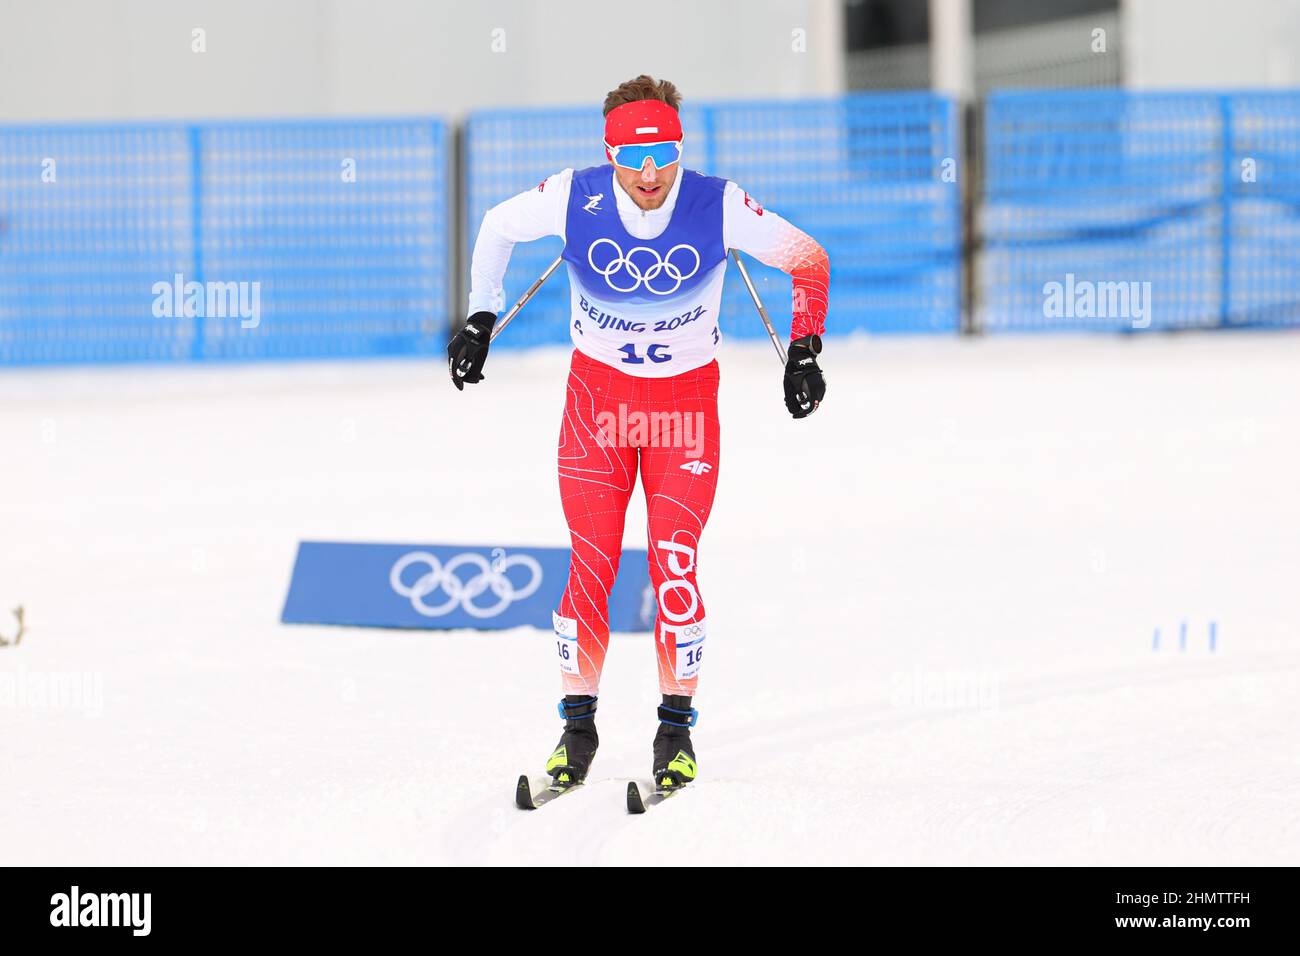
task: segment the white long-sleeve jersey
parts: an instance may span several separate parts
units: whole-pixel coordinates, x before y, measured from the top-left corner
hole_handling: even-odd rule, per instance
[[[726,181],[722,203],[722,241],[725,249],[735,248],[793,276],[791,339],[824,331],[829,275],[828,259],[822,247],[807,234],[754,200],[734,182]],[[473,251],[468,312],[501,312],[505,302],[503,281],[514,244],[549,236],[565,239],[574,169],[564,169],[536,186],[493,207],[485,214]],[[572,282],[572,312],[570,328],[575,347],[594,358],[634,375],[657,377],[681,373],[712,361],[720,338],[715,324],[725,262],[701,291],[703,308],[711,313],[710,322],[687,323],[654,336],[675,361],[627,363],[637,347],[621,344],[628,336],[594,324],[588,317],[605,319],[603,303],[589,301]],[[602,192],[614,201],[623,228],[635,239],[654,240],[668,228],[686,171],[681,169],[660,209],[642,210],[617,182],[609,166],[609,189]],[[617,306],[622,325],[631,321],[663,328],[674,318],[670,307],[661,318],[654,315],[655,302],[641,306]]]

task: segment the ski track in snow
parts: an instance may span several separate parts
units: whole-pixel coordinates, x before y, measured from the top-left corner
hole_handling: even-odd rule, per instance
[[[701,542],[698,573],[711,633],[698,701],[699,784],[640,818],[625,813],[626,781],[647,778],[658,697],[649,635],[614,635],[601,691],[600,748],[587,786],[532,814],[513,808],[513,783],[524,772],[537,784],[558,732],[559,675],[547,632],[409,632],[279,625],[295,545],[302,539],[567,546],[554,468],[568,349],[492,353],[485,383],[455,392],[440,361],[4,371],[0,376],[0,434],[12,458],[0,481],[0,635],[14,632],[8,608],[24,604],[29,630],[21,646],[0,648],[0,776],[5,782],[0,864],[470,863],[1300,864],[1300,656],[1294,595],[1300,575],[1300,335],[827,340],[828,402],[806,422],[787,418],[770,343],[727,341],[721,355],[722,450],[717,501]],[[86,690],[82,704],[49,705],[38,692],[70,679]],[[645,502],[636,490],[624,544],[644,548]]]

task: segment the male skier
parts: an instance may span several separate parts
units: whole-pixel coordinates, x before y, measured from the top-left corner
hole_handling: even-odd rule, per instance
[[[594,721],[599,681],[609,639],[608,600],[621,557],[625,515],[639,468],[647,504],[650,577],[657,599],[655,638],[662,703],[653,748],[653,780],[660,789],[678,788],[696,779],[697,766],[689,730],[698,715],[692,707],[706,634],[705,611],[696,582],[699,541],[714,499],[719,464],[718,382],[719,307],[728,249],[738,249],[793,276],[792,334],[783,381],[786,407],[796,420],[815,412],[826,391],[818,360],[827,306],[829,262],[819,243],[751,198],[735,183],[681,168],[683,136],[678,110],[682,98],[673,84],[642,75],[611,90],[604,101],[606,165],[564,170],[486,212],[474,247],[467,324],[448,344],[450,375],[457,388],[482,381],[491,330],[504,304],[502,282],[514,244],[556,234],[563,239],[571,292],[570,334],[574,345],[558,448],[559,486],[572,544],[569,578],[554,623],[565,698],[559,707],[565,729],[546,766],[555,786],[570,786],[584,781],[599,743]]]

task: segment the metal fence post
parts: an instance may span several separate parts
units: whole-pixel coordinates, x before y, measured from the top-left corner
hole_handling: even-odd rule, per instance
[[[978,204],[983,194],[982,129],[983,115],[982,100],[977,98],[960,105],[960,115],[953,118],[959,123],[958,134],[963,156],[963,165],[959,178],[959,200],[961,207],[960,253],[962,258],[962,278],[959,296],[959,329],[962,334],[971,335],[981,332],[977,321],[978,287],[978,259],[981,248],[981,238],[978,234]]]
[[[464,313],[467,299],[466,276],[468,261],[467,209],[468,205],[466,174],[468,164],[465,155],[467,146],[465,125],[462,119],[448,120],[448,218],[451,228],[448,254],[450,275],[449,287],[448,337],[458,331],[467,317]]]

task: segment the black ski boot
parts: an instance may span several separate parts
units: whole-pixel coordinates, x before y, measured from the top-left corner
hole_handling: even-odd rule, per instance
[[[594,720],[598,698],[589,696],[567,695],[558,706],[559,715],[565,719],[565,728],[555,750],[547,761],[546,770],[551,777],[555,786],[569,786],[581,783],[585,780],[599,743]]]
[[[661,790],[676,789],[692,782],[697,775],[697,766],[689,729],[696,724],[698,714],[691,706],[691,696],[663,695],[663,703],[658,709],[660,724],[653,743],[654,762],[653,777],[656,787]]]

